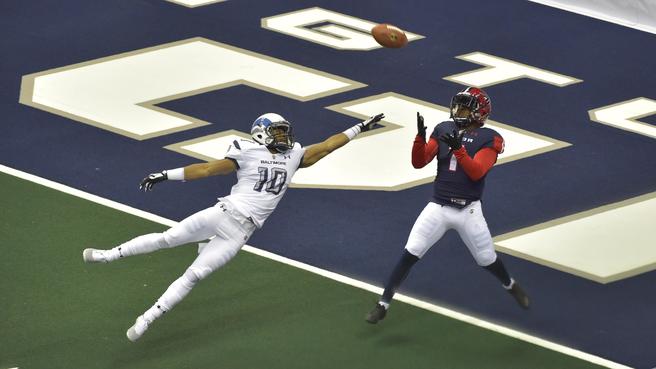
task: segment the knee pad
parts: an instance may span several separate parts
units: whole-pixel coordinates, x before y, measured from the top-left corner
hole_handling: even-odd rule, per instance
[[[207,277],[212,271],[208,268],[204,268],[190,267],[185,271],[184,276],[186,280],[189,284],[194,285],[201,280]]]
[[[164,233],[161,233],[156,235],[160,237],[158,237],[157,242],[160,248],[161,249],[166,248],[170,248],[171,246],[169,242],[168,243]]]
[[[160,243],[162,248],[170,248],[179,245],[179,243],[176,239],[175,235],[171,234],[171,232],[167,231],[161,234],[162,235]]]
[[[490,265],[495,262],[495,261],[497,257],[496,252],[491,250],[486,250],[478,252],[475,256],[475,259],[478,265],[482,267],[485,267]]]

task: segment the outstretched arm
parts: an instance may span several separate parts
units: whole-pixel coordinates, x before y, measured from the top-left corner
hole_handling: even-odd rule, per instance
[[[322,142],[309,146],[306,150],[300,167],[303,168],[311,166],[330,153],[346,144],[358,134],[368,130],[376,123],[384,118],[384,114],[381,113],[366,120],[343,132],[334,135]]]
[[[327,155],[337,149],[343,146],[350,141],[348,137],[344,133],[340,133],[332,136],[320,143],[314,144],[308,147],[305,152],[302,162],[300,166],[302,168],[308,167],[314,164]]]
[[[184,180],[191,180],[203,178],[216,175],[223,175],[231,173],[237,169],[237,165],[235,161],[231,159],[223,159],[204,163],[193,164],[183,168],[184,172]]]
[[[167,180],[192,180],[217,175],[223,175],[231,173],[237,169],[237,165],[234,160],[228,159],[219,160],[203,163],[193,164],[185,167],[169,170],[165,170],[159,173],[153,173],[143,179],[139,188],[150,192],[155,184]]]

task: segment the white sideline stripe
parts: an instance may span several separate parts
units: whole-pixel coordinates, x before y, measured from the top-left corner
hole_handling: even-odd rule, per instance
[[[489,322],[414,298],[397,293],[394,299],[414,306],[493,331],[567,355],[599,365],[615,369],[633,369],[627,366],[604,359],[600,357],[545,340],[522,332]],[[5,166],[0,164],[0,171],[13,176],[32,182],[87,200],[145,219],[165,225],[170,226],[177,224],[177,222],[104,198],[43,178]],[[355,287],[377,294],[381,294],[383,289],[379,287],[345,276],[300,262],[260,249],[246,245],[242,249],[250,253],[288,265]]]

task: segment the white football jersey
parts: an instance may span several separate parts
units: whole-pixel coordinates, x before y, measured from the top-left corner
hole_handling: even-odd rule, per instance
[[[261,228],[264,222],[273,211],[286,191],[292,178],[302,161],[305,150],[299,143],[295,143],[293,148],[283,153],[272,153],[264,146],[249,140],[242,139],[233,141],[224,158],[235,160],[238,166],[237,173],[237,183],[232,187],[230,195],[220,199],[230,203],[241,213],[247,217],[251,217],[257,227]]]

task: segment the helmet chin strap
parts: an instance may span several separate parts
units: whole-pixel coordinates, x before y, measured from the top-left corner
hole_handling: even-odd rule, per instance
[[[469,126],[472,124],[472,120],[469,118],[456,118],[454,117],[452,118],[454,122],[459,129],[464,129],[464,128]]]
[[[268,149],[273,150],[278,153],[283,153],[291,149],[291,146],[289,142],[286,143],[282,142],[275,142],[275,138],[272,142],[267,145],[266,145]]]
[[[484,125],[475,120],[471,119],[467,119],[467,122],[464,124],[458,123],[454,118],[454,122],[455,122],[458,129],[459,133],[463,131],[469,131],[475,128],[477,128],[482,126]]]
[[[277,152],[282,152],[281,149],[284,149],[284,145],[279,144],[281,143],[275,143],[275,142],[268,147],[270,148]]]

